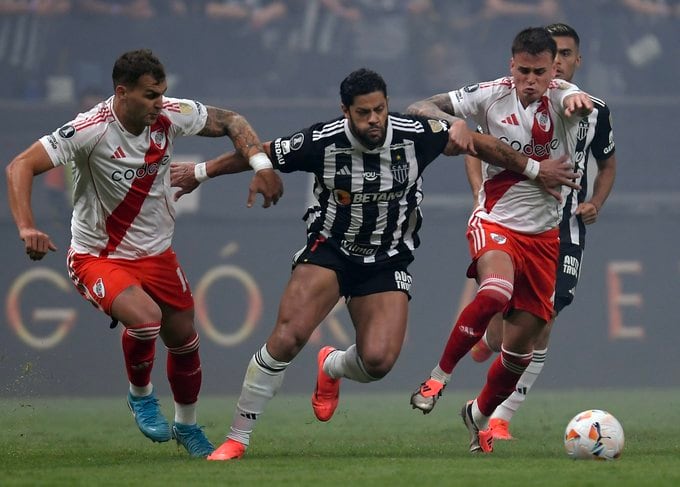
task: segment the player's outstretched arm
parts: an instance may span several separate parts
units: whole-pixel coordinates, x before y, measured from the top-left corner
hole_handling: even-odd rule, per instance
[[[205,126],[198,135],[214,137],[226,135],[230,137],[238,154],[243,157],[256,173],[249,188],[248,207],[251,207],[256,196],[250,192],[254,190],[262,194],[264,198],[264,207],[269,207],[272,203],[276,203],[283,193],[283,184],[278,174],[274,172],[271,162],[259,138],[252,127],[243,116],[233,111],[208,106],[207,111],[207,118]]]
[[[40,260],[50,251],[58,250],[56,246],[48,235],[35,227],[34,217],[31,205],[32,184],[34,176],[54,168],[49,156],[40,142],[35,142],[32,146],[16,157],[6,168],[6,175],[8,190],[9,205],[22,241],[24,242],[26,254],[33,260]]]
[[[170,163],[171,186],[181,188],[174,196],[176,201],[182,196],[191,192],[203,181],[222,175],[243,172],[251,169],[250,162],[237,152],[232,151],[221,155],[211,160],[197,164],[189,163]],[[262,169],[255,173],[249,186],[249,194],[247,202],[248,207],[252,206],[258,193],[263,195],[265,208],[277,203],[283,193],[283,186],[279,176],[273,169]],[[267,154],[270,150],[270,143],[266,142],[263,147]]]
[[[491,164],[511,170],[520,174],[524,174],[530,179],[534,180],[547,192],[561,202],[561,186],[563,185],[580,190],[580,185],[574,181],[575,175],[573,171],[573,166],[565,155],[557,159],[546,159],[538,162],[512,149],[509,145],[490,135],[471,132],[477,152],[483,160]]]
[[[450,156],[462,154],[476,154],[475,149],[469,128],[464,120],[456,116],[450,97],[447,93],[441,93],[420,101],[411,104],[407,109],[408,114],[421,116],[448,121],[450,126],[449,131],[449,141],[444,151],[444,154]]]

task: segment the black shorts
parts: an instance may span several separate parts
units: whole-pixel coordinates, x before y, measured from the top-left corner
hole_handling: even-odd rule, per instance
[[[570,305],[573,300],[580,273],[583,254],[583,247],[569,243],[560,245],[560,254],[557,274],[555,300],[554,306],[556,314],[559,314],[566,306]]]
[[[311,264],[330,269],[335,271],[338,281],[341,295],[347,299],[355,297],[390,291],[402,291],[411,299],[409,292],[413,278],[407,270],[408,265],[412,262],[413,256],[402,257],[398,256],[386,261],[369,264],[357,263],[350,260],[339,250],[326,240],[313,234],[308,240],[307,245],[295,254],[293,260],[293,267],[298,264]]]

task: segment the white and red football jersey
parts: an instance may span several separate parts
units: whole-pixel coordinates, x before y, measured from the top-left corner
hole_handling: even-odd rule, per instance
[[[71,223],[71,246],[76,252],[115,258],[133,259],[160,254],[171,245],[174,228],[174,210],[169,179],[169,165],[172,155],[174,138],[178,136],[194,135],[204,128],[207,118],[206,106],[192,100],[164,98],[163,108],[155,123],[137,136],[127,132],[113,111],[113,97],[111,97],[40,140],[55,166],[71,164],[73,173],[73,193],[74,207]]]
[[[564,154],[574,153],[579,117],[567,118],[564,114],[563,101],[565,97],[580,91],[577,86],[562,80],[552,80],[547,91],[542,98],[524,108],[519,99],[512,77],[504,77],[493,81],[471,85],[448,93],[456,115],[474,120],[484,132],[496,137],[510,145],[514,149],[535,160],[554,159]],[[483,162],[482,166],[483,182],[479,195],[479,207],[475,210],[474,215],[522,233],[536,234],[557,227],[561,219],[561,204],[526,176]]]

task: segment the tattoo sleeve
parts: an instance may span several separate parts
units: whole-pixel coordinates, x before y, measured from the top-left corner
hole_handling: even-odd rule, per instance
[[[475,133],[473,135],[473,139],[476,151],[483,160],[491,164],[508,169],[521,174],[527,163],[527,157],[511,148],[509,145],[490,135]]]
[[[244,156],[246,159],[255,154],[263,151],[263,146],[253,128],[243,116],[233,111],[212,107],[207,107],[207,120],[204,128],[200,131],[198,135],[210,137],[218,137],[226,135],[230,137],[237,152]]]
[[[450,122],[460,120],[456,115],[448,93],[440,93],[424,100],[419,101],[412,104],[407,108],[407,114],[418,115],[426,117],[446,120]]]

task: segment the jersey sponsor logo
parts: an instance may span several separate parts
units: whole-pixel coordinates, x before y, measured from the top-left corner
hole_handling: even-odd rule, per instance
[[[533,156],[541,157],[550,156],[551,151],[557,149],[560,145],[560,141],[555,137],[545,144],[536,144],[532,138],[531,144],[524,144],[520,141],[515,140],[511,140],[504,136],[498,138],[512,147],[515,151],[521,152],[525,155],[530,157]]]
[[[62,138],[67,139],[73,137],[74,134],[75,136],[76,131],[75,127],[74,127],[70,125],[65,125],[58,130],[58,133]]]
[[[288,140],[282,140],[281,143],[281,151],[283,155],[289,154],[291,149],[290,146],[290,141]]]
[[[281,139],[276,139],[274,142],[274,154],[276,158],[278,165],[281,166],[285,165],[284,155],[288,153],[290,149],[288,143],[286,146],[286,153],[284,150],[283,145],[282,147],[283,142],[288,142]]]
[[[563,260],[562,273],[573,276],[578,277],[580,264],[579,259],[573,256],[565,255]]]
[[[356,244],[343,239],[341,242],[341,247],[348,252],[352,254],[360,255],[365,256],[370,256],[375,254],[377,250],[377,247],[370,247]]]
[[[507,242],[507,238],[503,235],[491,232],[490,235],[493,241],[501,245],[506,243]]]
[[[479,88],[479,84],[472,84],[464,87],[463,90],[468,93],[472,93],[478,89]]]
[[[160,130],[152,132],[150,136],[151,140],[157,148],[161,150],[165,149],[167,143],[167,139],[164,131]]]
[[[49,143],[52,148],[52,149],[56,150],[58,146],[58,143],[56,139],[53,135],[49,135],[47,138],[48,143]]]
[[[96,295],[99,299],[103,299],[105,297],[106,293],[105,287],[103,281],[104,280],[100,277],[95,283],[93,286],[92,290],[94,295]]]
[[[442,121],[438,120],[428,120],[428,123],[432,132],[435,133],[441,132],[441,131],[445,130],[445,126]]]
[[[335,201],[338,205],[345,206],[349,206],[352,202],[352,197],[351,193],[343,190],[335,189],[333,193]]]
[[[136,179],[140,179],[150,175],[156,174],[160,168],[168,163],[169,157],[163,159],[160,163],[156,162],[145,164],[138,168],[131,168],[124,170],[116,170],[111,173],[111,179],[114,181],[119,182],[124,180],[129,181]]]
[[[361,193],[351,193],[347,191],[339,189],[334,189],[333,193],[335,201],[338,205],[345,206],[352,204],[359,204],[391,201],[399,199],[404,196],[406,190],[381,192]]]
[[[190,104],[182,102],[179,105],[179,112],[182,114],[189,114],[193,112],[193,108]]]
[[[395,271],[394,274],[395,284],[398,290],[409,291],[411,287],[412,281],[412,277],[408,272],[404,271]]]
[[[374,171],[367,171],[363,173],[363,178],[367,181],[372,181],[370,182],[377,180],[378,176],[378,173]]]
[[[293,150],[297,150],[301,148],[304,142],[304,134],[302,133],[298,133],[292,136],[290,140],[290,149]]]

